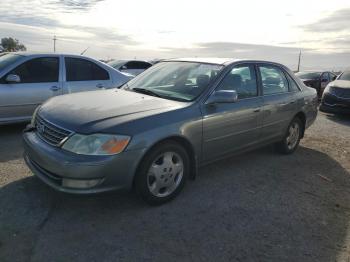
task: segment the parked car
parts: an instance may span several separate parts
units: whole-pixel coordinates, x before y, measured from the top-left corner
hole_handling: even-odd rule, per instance
[[[324,91],[320,107],[320,111],[331,113],[341,113],[350,114],[350,71],[345,71],[334,81],[328,84],[328,85]]]
[[[277,149],[282,153],[289,154],[295,151],[305,131],[316,118],[318,101],[316,91],[306,86],[287,68],[280,64],[261,61],[214,59],[196,59],[171,60],[159,63],[126,84],[120,89],[75,94],[53,98],[42,105],[35,113],[31,123],[24,133],[25,161],[34,174],[50,186],[60,191],[81,194],[135,188],[145,201],[151,204],[161,204],[175,197],[184,186],[186,179],[194,177],[199,166],[226,156],[276,142]]]
[[[303,72],[299,72],[295,74],[304,82],[304,84],[308,86],[316,89],[319,97],[320,99],[322,96],[322,94],[325,88],[328,84],[330,82],[335,80],[337,76],[334,73],[330,72],[307,71]]]
[[[53,54],[10,53],[0,57],[0,124],[29,121],[36,107],[49,98],[63,94],[100,89],[117,87],[122,85],[133,77],[124,74],[105,64],[90,58],[75,55]]]
[[[107,63],[114,68],[122,72],[130,74],[134,76],[135,76],[141,73],[147,69],[152,66],[152,64],[146,61],[138,60],[113,60]]]

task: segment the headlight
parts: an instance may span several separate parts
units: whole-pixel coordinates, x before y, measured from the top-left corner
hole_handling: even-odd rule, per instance
[[[38,106],[35,110],[32,116],[30,124],[33,128],[35,125],[35,121],[38,110],[39,112],[40,106]]]
[[[129,136],[118,135],[98,134],[88,135],[74,134],[63,144],[62,148],[66,150],[77,154],[90,155],[112,155],[117,154],[121,152],[125,149],[128,144],[130,140]]]

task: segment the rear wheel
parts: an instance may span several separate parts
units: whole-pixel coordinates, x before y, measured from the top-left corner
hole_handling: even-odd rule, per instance
[[[294,152],[298,146],[302,135],[303,126],[301,120],[297,117],[292,120],[292,121],[289,126],[287,131],[282,141],[276,144],[277,150],[281,153],[286,154],[290,154]]]
[[[157,205],[162,204],[174,198],[182,189],[188,176],[190,163],[189,157],[185,149],[176,143],[172,142],[168,142],[158,146],[149,152],[141,163],[135,178],[135,186],[136,190],[143,200],[152,205]]]

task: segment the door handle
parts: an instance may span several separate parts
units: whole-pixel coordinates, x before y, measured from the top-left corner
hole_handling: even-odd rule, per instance
[[[55,91],[57,91],[61,89],[61,88],[57,86],[54,86],[50,87],[50,90]]]
[[[261,111],[261,109],[259,108],[252,111],[256,113]]]
[[[104,85],[100,83],[95,86],[98,88],[104,88]]]

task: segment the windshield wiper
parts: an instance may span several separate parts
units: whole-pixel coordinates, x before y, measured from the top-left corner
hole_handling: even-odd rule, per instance
[[[142,88],[133,88],[132,90],[136,92],[152,96],[163,98],[162,96],[157,93],[152,91],[148,89]]]

